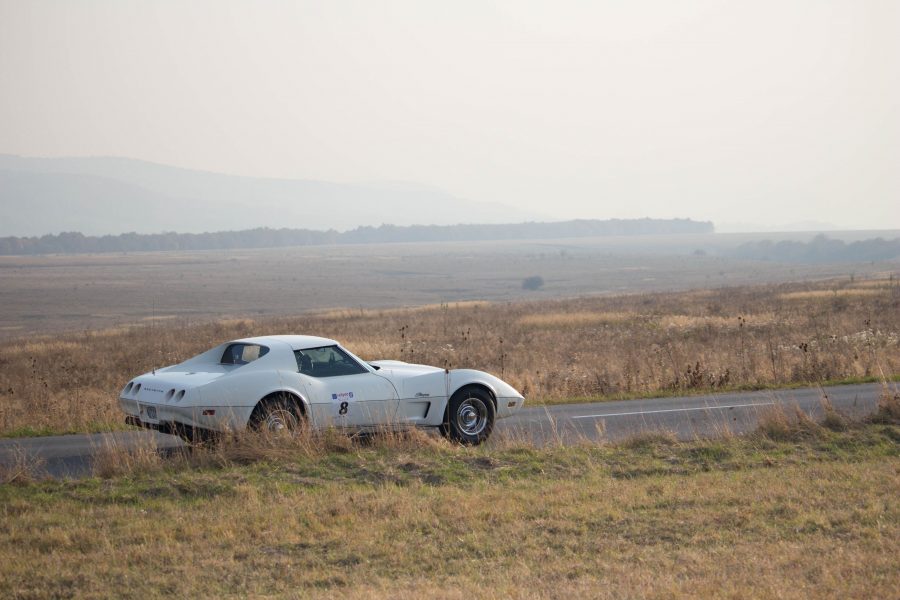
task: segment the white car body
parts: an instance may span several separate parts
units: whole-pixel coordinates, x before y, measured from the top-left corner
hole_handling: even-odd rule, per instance
[[[484,390],[492,400],[496,419],[509,416],[522,407],[525,398],[507,383],[488,373],[467,369],[447,370],[435,367],[388,360],[367,363],[356,357],[334,340],[314,336],[281,335],[248,338],[230,341],[181,363],[138,376],[127,384],[120,394],[119,401],[129,423],[170,433],[186,430],[242,431],[252,424],[251,418],[262,401],[276,396],[293,399],[309,426],[317,429],[331,427],[358,429],[411,426],[438,427],[445,423],[448,403],[455,393],[463,388]],[[340,375],[341,369],[357,370],[343,356],[358,364],[358,372]],[[249,353],[251,360],[242,363]]]

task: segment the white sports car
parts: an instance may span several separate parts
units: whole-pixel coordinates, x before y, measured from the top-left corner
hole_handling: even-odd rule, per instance
[[[478,444],[489,437],[496,419],[508,416],[522,407],[525,398],[507,383],[488,373],[465,369],[447,370],[435,367],[388,360],[365,363],[333,340],[314,336],[286,335],[247,338],[228,342],[177,365],[155,370],[131,380],[120,393],[119,401],[129,424],[171,433],[192,440],[212,432],[240,431],[247,428],[276,431],[308,425],[314,428],[338,427],[359,430],[409,426],[436,427],[449,439],[466,444]]]

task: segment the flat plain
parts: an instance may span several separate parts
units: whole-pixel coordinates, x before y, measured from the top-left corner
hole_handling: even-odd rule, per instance
[[[326,308],[392,308],[475,300],[499,302],[574,297],[810,280],[856,275],[860,278],[895,268],[892,264],[791,265],[733,260],[717,256],[720,251],[751,238],[744,236],[700,236],[680,235],[467,243],[427,243],[298,247],[276,249],[49,256],[29,257],[0,257],[0,339],[65,331],[92,330],[154,319],[202,322],[228,317],[260,317],[299,315]],[[545,284],[538,290],[522,289],[525,277],[540,276]]]

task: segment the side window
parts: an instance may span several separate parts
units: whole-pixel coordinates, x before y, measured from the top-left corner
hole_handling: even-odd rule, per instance
[[[368,372],[363,366],[359,364],[340,348],[335,346],[299,350],[295,352],[299,373],[319,378],[347,375],[359,374]]]
[[[225,364],[242,365],[254,361],[268,353],[269,349],[267,347],[254,344],[244,344],[239,343],[235,344],[231,344],[225,349],[220,363]]]

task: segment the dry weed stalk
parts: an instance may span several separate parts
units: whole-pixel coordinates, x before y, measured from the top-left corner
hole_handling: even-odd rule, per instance
[[[30,483],[45,477],[44,466],[45,462],[38,457],[32,456],[27,453],[25,449],[20,446],[15,446],[13,453],[13,461],[9,464],[0,464],[0,484],[21,484]]]
[[[113,434],[105,434],[92,452],[91,465],[94,476],[102,478],[110,478],[148,472],[157,471],[163,468],[164,464],[163,456],[157,446],[155,437],[147,435],[137,437],[135,443],[131,445],[124,442],[120,436]]]
[[[885,387],[880,398],[876,413],[870,417],[871,421],[877,423],[900,425],[900,392],[893,391]]]

